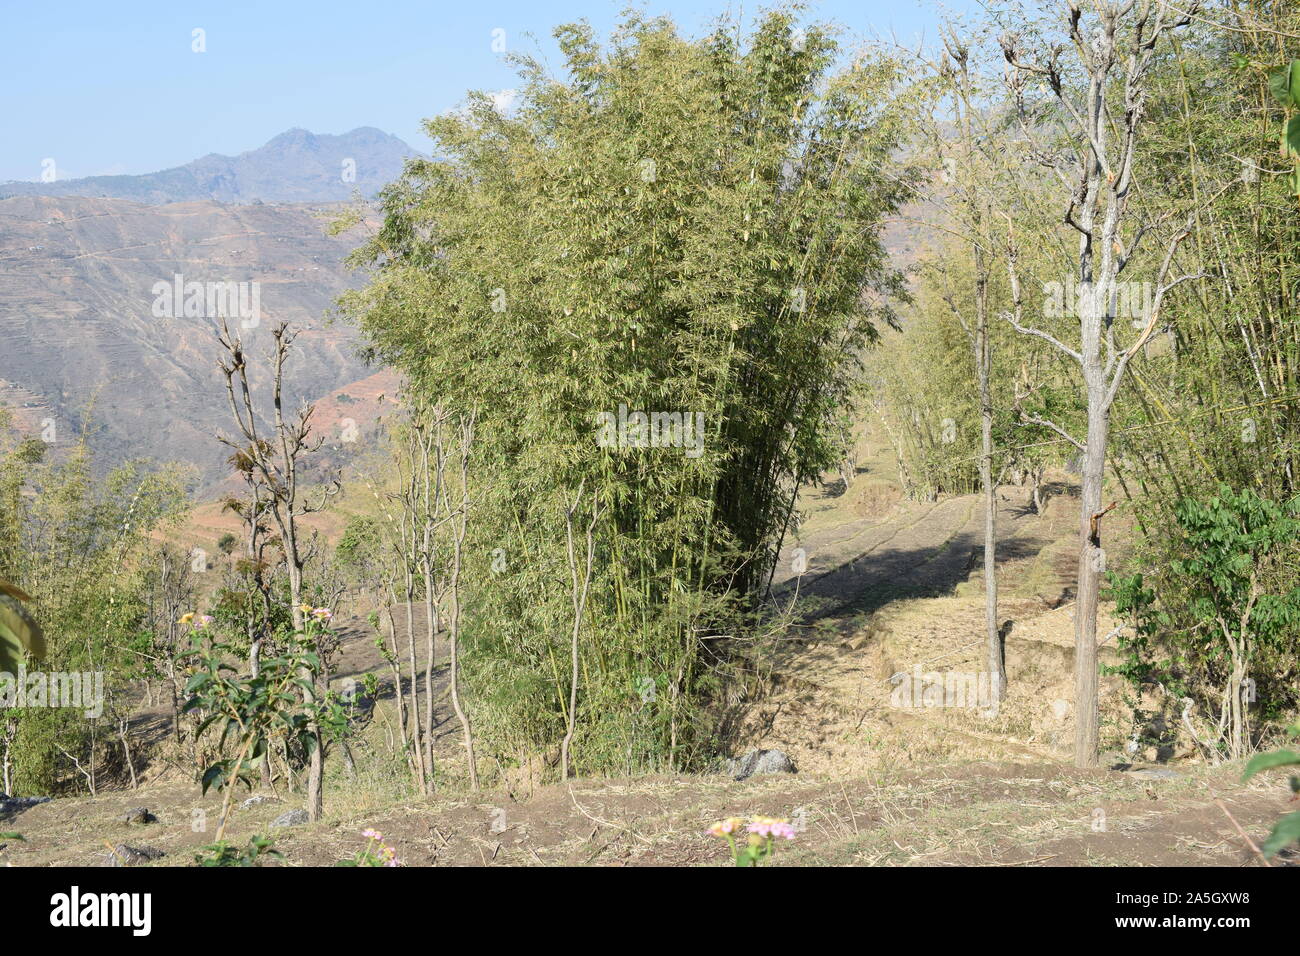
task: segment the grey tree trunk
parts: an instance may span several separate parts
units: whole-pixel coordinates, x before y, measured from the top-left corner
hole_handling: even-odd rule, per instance
[[[993,446],[992,441],[992,425],[993,411],[990,382],[991,354],[985,317],[980,336],[981,348],[979,378],[982,411],[980,477],[985,499],[984,560],[985,590],[985,616],[988,665],[992,703],[1000,702],[1005,694],[1006,682],[1005,659],[998,622],[998,589],[996,569],[996,488],[992,473]]]
[[[1109,424],[1109,409],[1096,399],[1090,381],[1087,438],[1084,451],[1080,515],[1080,540],[1075,617],[1075,694],[1076,712],[1074,745],[1076,767],[1096,767],[1099,763],[1098,675],[1097,660],[1097,616],[1101,579],[1105,569],[1105,556],[1101,541],[1101,519],[1104,470]],[[1097,382],[1101,382],[1101,369],[1097,367]]]
[[[986,168],[976,147],[976,138],[972,124],[974,85],[970,71],[970,51],[955,31],[947,30],[943,37],[948,59],[940,71],[952,84],[954,117],[960,131],[965,174],[959,183],[965,220],[969,230],[975,282],[975,317],[974,328],[964,317],[953,296],[949,295],[948,300],[972,346],[981,414],[981,449],[979,472],[984,501],[984,548],[986,661],[993,707],[1003,699],[1007,685],[1001,636],[998,625],[998,600],[996,566],[996,490],[993,474],[993,445],[992,348],[989,329],[989,292],[990,270],[987,250],[992,247],[989,225],[991,214],[981,181]]]
[[[1069,185],[1069,202],[1064,222],[1079,234],[1078,256],[1072,270],[1078,276],[1079,346],[1077,351],[1046,330],[1022,326],[1022,299],[1010,218],[1008,260],[1013,306],[1009,319],[1018,332],[1044,339],[1077,364],[1083,376],[1087,413],[1086,439],[1080,441],[1055,422],[1022,413],[1026,420],[1052,429],[1082,451],[1083,468],[1080,513],[1080,542],[1075,615],[1075,763],[1082,769],[1099,764],[1097,647],[1096,643],[1098,600],[1105,559],[1101,541],[1102,500],[1110,411],[1129,364],[1158,327],[1163,297],[1180,283],[1201,277],[1192,274],[1169,280],[1175,252],[1194,227],[1195,212],[1165,246],[1143,332],[1126,348],[1116,340],[1116,295],[1119,281],[1154,222],[1140,222],[1128,203],[1138,161],[1138,145],[1152,65],[1163,35],[1190,24],[1194,1],[1184,11],[1155,0],[1095,0],[1084,9],[1074,0],[1065,0],[1058,7],[1081,71],[1079,83],[1073,84],[1061,59],[1064,44],[1046,56],[1030,52],[1021,35],[1011,31],[998,38],[1011,71],[1007,76],[1012,94],[1021,99],[1028,83],[1045,81],[1065,111],[1078,160],[1078,179]],[[1021,131],[1032,141],[1036,131],[1022,112]]]

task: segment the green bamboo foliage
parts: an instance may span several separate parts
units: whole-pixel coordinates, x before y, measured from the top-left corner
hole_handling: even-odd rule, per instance
[[[707,759],[709,683],[749,630],[796,485],[836,459],[835,415],[855,384],[855,360],[889,314],[868,302],[903,293],[879,239],[882,222],[900,203],[911,175],[895,162],[901,127],[895,63],[875,56],[845,57],[827,31],[773,12],[746,38],[727,22],[701,41],[681,37],[669,21],[629,14],[606,47],[581,23],[555,31],[566,61],[559,79],[523,57],[517,106],[502,112],[487,95],[473,94],[462,112],[426,121],[439,156],[417,163],[383,196],[384,225],[357,259],[372,268],[371,285],[341,303],[368,335],[374,355],[401,368],[415,393],[460,415],[477,415],[466,575],[467,696],[486,751],[503,761],[560,743],[571,687],[566,636],[573,626],[572,576],[565,548],[565,508],[581,485],[599,514],[592,585],[583,620],[574,756],[577,773],[687,767]],[[704,430],[666,447],[602,447],[599,415],[676,412]]]
[[[23,602],[23,611],[39,622],[43,636],[39,658],[26,666],[44,672],[102,672],[109,702],[140,672],[142,656],[136,653],[146,645],[145,574],[152,533],[180,513],[185,501],[182,476],[174,469],[152,470],[137,462],[124,463],[97,480],[85,444],[52,448],[38,439],[18,439],[0,420],[0,578],[31,599]],[[49,792],[61,785],[79,786],[85,782],[65,754],[74,754],[88,774],[95,772],[96,744],[113,735],[107,721],[87,720],[79,710],[65,709],[0,707],[0,729],[11,722],[17,732],[6,754],[15,790]]]

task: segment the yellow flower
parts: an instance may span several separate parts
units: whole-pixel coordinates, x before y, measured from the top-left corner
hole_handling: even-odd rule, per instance
[[[188,612],[179,619],[178,623],[184,625],[190,625],[195,617],[195,612]]]

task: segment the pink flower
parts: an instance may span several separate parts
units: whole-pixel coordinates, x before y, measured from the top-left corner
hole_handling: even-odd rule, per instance
[[[783,821],[778,821],[771,826],[771,835],[774,837],[783,837],[784,839],[791,840],[795,838],[795,828],[790,824]]]
[[[743,826],[744,822],[741,818],[732,817],[719,822],[710,827],[707,832],[712,835],[721,837],[730,835],[736,832]]]
[[[756,817],[750,823],[747,828],[749,832],[765,837],[782,837],[786,839],[793,839],[795,831],[788,821],[779,819],[764,817]]]

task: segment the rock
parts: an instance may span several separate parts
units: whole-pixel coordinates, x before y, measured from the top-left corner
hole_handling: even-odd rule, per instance
[[[0,817],[7,816],[40,804],[50,802],[52,798],[48,797],[10,797],[0,794]]]
[[[166,856],[164,851],[152,846],[119,844],[113,848],[113,852],[102,854],[103,866],[112,867],[122,867],[133,866],[148,863]]]
[[[748,751],[743,757],[728,761],[728,771],[736,780],[740,781],[757,774],[797,773],[793,763],[785,753],[779,750],[769,750],[761,749]]]
[[[307,824],[310,818],[306,811],[300,809],[286,812],[271,822],[269,826],[273,828],[279,828],[297,826]]]
[[[241,803],[241,808],[246,810],[265,803],[281,803],[279,799],[273,796],[259,794],[251,797]]]
[[[127,811],[122,818],[122,821],[128,824],[148,824],[157,822],[157,817],[150,812],[147,807],[134,807]]]
[[[1130,775],[1136,777],[1143,779],[1181,779],[1184,775],[1168,768],[1145,768],[1141,769],[1129,771]]]

